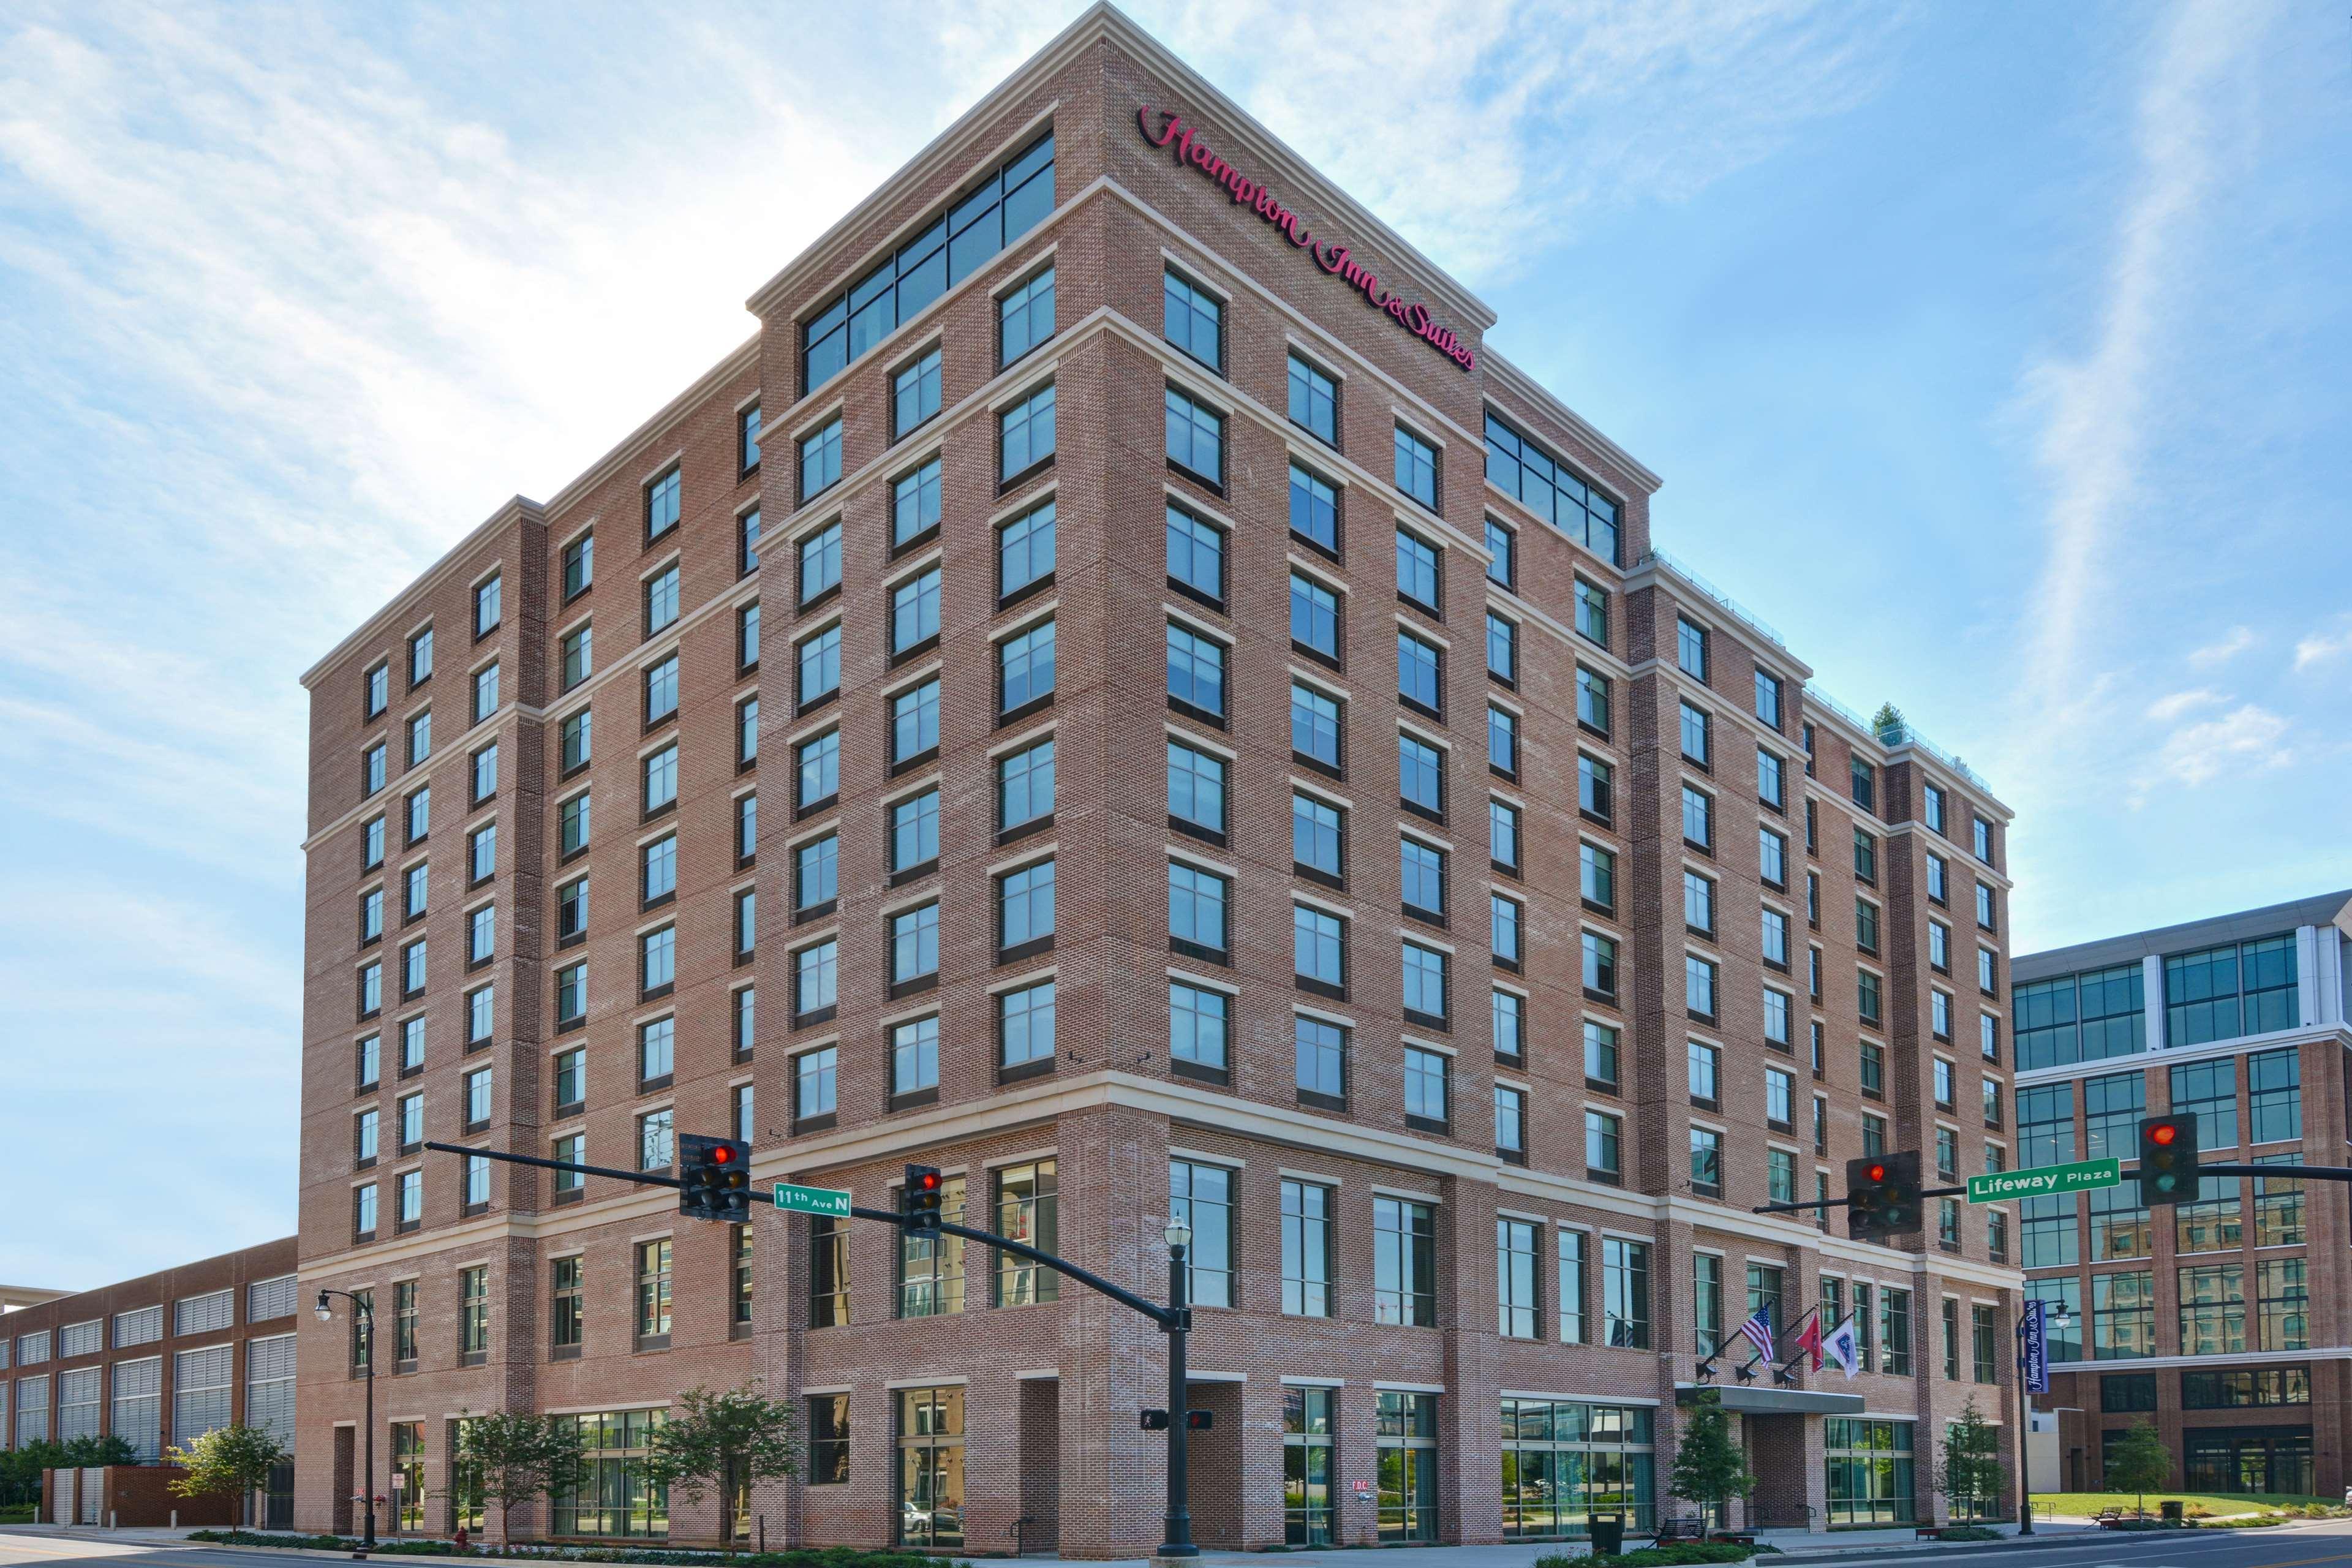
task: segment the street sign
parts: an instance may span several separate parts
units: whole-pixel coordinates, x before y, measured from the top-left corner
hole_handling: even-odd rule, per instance
[[[2121,1181],[2121,1161],[2117,1156],[2017,1171],[1969,1176],[1967,1184],[1967,1200],[1974,1205],[2032,1196],[2069,1194],[2118,1185]]]
[[[850,1217],[852,1206],[852,1194],[846,1191],[800,1185],[779,1182],[773,1187],[773,1204],[780,1211],[835,1218]]]

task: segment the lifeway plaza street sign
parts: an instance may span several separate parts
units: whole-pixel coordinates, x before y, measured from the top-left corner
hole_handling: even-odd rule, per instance
[[[1971,1204],[2002,1201],[2031,1196],[2068,1194],[2119,1185],[2121,1181],[2121,1160],[2116,1156],[2025,1170],[1969,1176],[1967,1184],[1967,1198]]]
[[[779,1211],[834,1218],[850,1217],[852,1209],[852,1194],[846,1191],[800,1185],[779,1182],[773,1187],[773,1204]]]

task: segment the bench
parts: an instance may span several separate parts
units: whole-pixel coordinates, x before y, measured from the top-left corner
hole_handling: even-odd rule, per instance
[[[1963,1527],[1949,1525],[1937,1525],[1927,1523],[1916,1523],[1915,1530],[1915,1540],[1940,1540],[1948,1530]]]
[[[1706,1539],[1706,1529],[1703,1521],[1696,1519],[1669,1519],[1659,1521],[1654,1539],[1660,1542],[1678,1540],[1697,1542]]]

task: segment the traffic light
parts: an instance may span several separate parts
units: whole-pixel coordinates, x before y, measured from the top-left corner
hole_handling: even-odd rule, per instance
[[[1169,1412],[1165,1409],[1150,1408],[1140,1411],[1140,1429],[1147,1431],[1163,1431],[1169,1429],[1171,1423]]]
[[[1186,1413],[1186,1426],[1192,1430],[1208,1430],[1213,1428],[1213,1411],[1207,1409],[1188,1409]]]
[[[2195,1201],[2199,1191],[2200,1127],[2196,1115],[2142,1118],[2139,1123],[2137,1184],[2142,1207],[2176,1205]]]
[[[901,1202],[908,1234],[937,1233],[941,1221],[942,1175],[937,1167],[908,1163],[905,1168]]]
[[[681,1133],[677,1140],[679,1180],[678,1213],[690,1217],[732,1223],[746,1223],[751,1219],[750,1145],[741,1141]]]
[[[1849,1160],[1846,1168],[1850,1237],[1861,1238],[1919,1233],[1924,1226],[1919,1156],[1915,1151]]]

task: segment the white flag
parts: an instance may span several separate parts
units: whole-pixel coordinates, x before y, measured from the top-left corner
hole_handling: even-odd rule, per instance
[[[1825,1361],[1836,1363],[1850,1380],[1861,1370],[1858,1334],[1855,1321],[1851,1316],[1823,1337],[1821,1342],[1821,1352]]]

